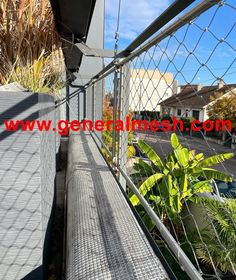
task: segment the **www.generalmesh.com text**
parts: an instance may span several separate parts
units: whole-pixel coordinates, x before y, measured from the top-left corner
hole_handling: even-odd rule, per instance
[[[53,131],[63,136],[68,134],[70,130],[74,132],[82,130],[83,131],[96,131],[100,132],[105,131],[109,131],[113,129],[118,132],[123,131],[154,131],[152,132],[163,131],[165,132],[170,131],[179,131],[183,132],[192,130],[193,132],[204,131],[208,132],[215,131],[227,131],[231,132],[233,128],[231,120],[208,120],[201,122],[198,120],[194,120],[186,127],[183,120],[178,119],[174,116],[172,120],[153,120],[149,121],[145,120],[134,120],[128,116],[123,120],[107,120],[109,121],[98,120],[94,121],[87,119],[79,121],[80,120],[74,120],[70,121],[66,120],[59,120],[55,126],[52,120],[4,120],[4,124],[6,131],[16,131],[20,130],[25,131],[32,131],[36,130],[41,131],[47,131],[45,132]]]

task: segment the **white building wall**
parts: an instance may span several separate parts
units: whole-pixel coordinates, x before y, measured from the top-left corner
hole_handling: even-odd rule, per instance
[[[206,118],[205,114],[205,110],[204,109],[200,111],[199,120],[200,121],[202,122],[206,120],[208,117],[206,119],[205,116]]]
[[[160,107],[159,103],[172,95],[174,91],[175,85],[173,81],[173,75],[170,73],[163,74],[158,71],[146,71],[142,69],[131,69],[130,92],[130,111],[156,111],[160,112]]]

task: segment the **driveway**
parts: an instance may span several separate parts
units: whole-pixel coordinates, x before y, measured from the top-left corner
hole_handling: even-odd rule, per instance
[[[236,150],[233,150],[228,147],[226,147],[201,139],[189,136],[178,136],[180,143],[184,146],[196,151],[198,153],[203,153],[206,157],[214,155],[219,153],[223,153],[232,152],[236,154]],[[171,150],[171,146],[170,142],[171,132],[157,132],[153,133],[141,132],[137,132],[138,137],[146,142],[153,147],[157,154],[163,159],[166,157]],[[228,160],[223,163],[213,166],[220,171],[226,172],[232,174],[236,180],[236,156],[232,157],[234,158]]]

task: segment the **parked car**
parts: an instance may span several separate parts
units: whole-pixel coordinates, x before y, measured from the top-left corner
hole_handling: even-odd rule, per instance
[[[220,194],[220,195],[225,196],[230,196],[236,199],[236,181],[228,182],[221,181],[219,180],[215,180],[215,183]]]

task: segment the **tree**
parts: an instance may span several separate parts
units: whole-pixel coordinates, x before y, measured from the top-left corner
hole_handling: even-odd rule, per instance
[[[210,119],[217,120],[217,119],[224,120],[230,120],[233,124],[234,128],[236,125],[236,94],[234,93],[230,93],[229,95],[223,96],[222,92],[214,95],[215,96],[211,98],[212,103],[207,107],[207,112],[210,118]]]
[[[111,94],[107,95],[106,95],[103,102],[103,119],[104,123],[113,120],[113,107],[111,106],[112,96]],[[113,138],[113,126],[115,125],[111,125],[111,129],[108,131],[109,130],[104,130],[102,133],[102,140],[109,150],[110,149],[112,148]],[[135,149],[132,144],[130,144],[131,141],[132,143],[133,136],[133,132],[131,131],[129,131],[128,138],[128,142],[129,142],[127,149],[127,156],[128,158],[132,157],[135,153]],[[104,154],[108,160],[111,160],[107,151],[103,148],[102,150]],[[116,135],[116,153],[118,150],[118,139],[119,135],[117,133]],[[129,114],[130,119],[132,119],[132,115],[133,115],[130,111]]]

